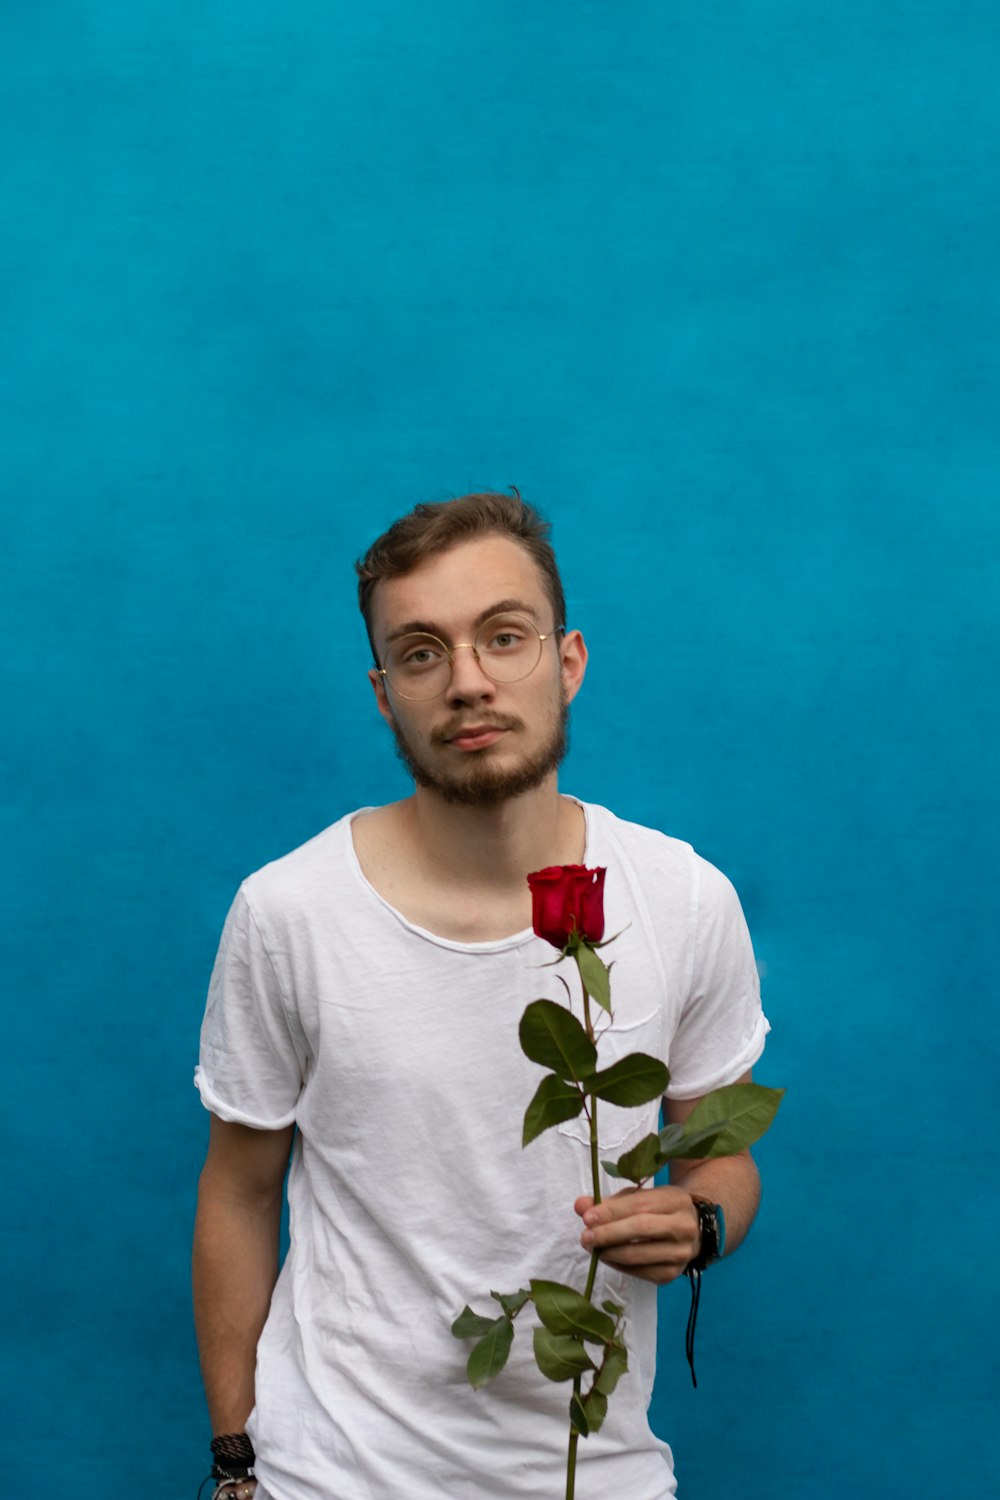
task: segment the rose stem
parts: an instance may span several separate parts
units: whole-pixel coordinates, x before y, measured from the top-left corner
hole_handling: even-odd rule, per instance
[[[567,1464],[566,1500],[574,1500],[575,1488],[575,1477],[577,1446],[579,1435],[575,1427],[571,1424]],[[579,1377],[574,1383],[574,1390],[578,1395]]]
[[[589,1095],[590,1107],[589,1111],[591,1164],[594,1205],[601,1203],[599,1175],[599,1151],[597,1121],[597,1095]],[[596,1041],[590,1010],[590,997],[581,974],[585,1023],[586,1032],[592,1042]],[[589,1298],[592,1283],[592,1277],[586,1294]]]
[[[597,1095],[591,1095],[589,1102],[590,1141],[593,1196],[595,1205],[601,1202],[599,1171],[597,1120]],[[574,1500],[576,1462],[579,1433],[571,1421],[567,1461],[567,1475],[566,1500]],[[591,1041],[595,1040],[590,1009],[590,997],[581,972],[580,976],[583,994],[584,1014],[586,1031]],[[591,1255],[587,1281],[584,1292],[585,1297],[589,1302],[593,1291],[598,1261],[596,1249]],[[574,1396],[579,1400],[581,1389],[582,1378],[579,1374],[573,1381]]]

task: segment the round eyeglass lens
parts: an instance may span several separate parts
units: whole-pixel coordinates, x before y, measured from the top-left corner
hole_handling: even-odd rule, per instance
[[[443,642],[432,636],[423,634],[411,634],[399,638],[388,648],[385,658],[385,671],[389,684],[399,696],[414,700],[435,698],[446,689],[451,671],[448,649]]]
[[[486,620],[476,633],[474,648],[478,659],[485,673],[494,681],[506,683],[520,680],[531,673],[539,661],[542,643],[538,630],[531,621],[519,615],[499,614]]]
[[[504,683],[521,680],[533,671],[541,656],[542,640],[534,624],[520,615],[503,613],[489,618],[479,627],[473,642],[458,643],[451,651],[440,639],[428,634],[416,633],[401,637],[388,648],[385,659],[385,672],[390,685],[400,696],[413,700],[431,699],[445,692],[451,677],[453,651],[472,649],[484,673],[494,681]]]

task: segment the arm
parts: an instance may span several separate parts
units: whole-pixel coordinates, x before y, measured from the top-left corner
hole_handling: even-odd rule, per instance
[[[623,1271],[661,1285],[679,1277],[700,1249],[700,1229],[692,1195],[721,1204],[725,1218],[727,1255],[744,1240],[756,1213],[760,1194],[759,1174],[748,1150],[737,1155],[710,1160],[675,1161],[670,1166],[670,1186],[623,1190],[595,1206],[591,1197],[578,1198],[574,1206],[586,1225],[580,1242],[587,1251],[596,1248],[604,1261]],[[699,1101],[665,1101],[668,1121],[683,1123]],[[736,1081],[743,1083],[752,1081],[749,1071]]]
[[[196,1335],[212,1430],[215,1435],[242,1432],[254,1402],[254,1377],[257,1342],[264,1324],[278,1271],[279,1233],[283,1182],[294,1133],[294,1126],[275,1131],[256,1130],[239,1124],[224,1122],[212,1115],[208,1153],[199,1184],[192,1265]]]

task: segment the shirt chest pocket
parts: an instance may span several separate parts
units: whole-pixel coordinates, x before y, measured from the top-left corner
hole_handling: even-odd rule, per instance
[[[666,1050],[663,1032],[663,1009],[655,1009],[646,1014],[615,1020],[598,1034],[598,1066],[602,1071],[633,1053],[642,1053],[663,1060]],[[614,1159],[643,1137],[658,1128],[660,1100],[656,1099],[642,1106],[626,1107],[599,1100],[597,1106],[597,1128],[600,1159]],[[585,1113],[558,1126],[560,1133],[590,1148],[590,1126]]]

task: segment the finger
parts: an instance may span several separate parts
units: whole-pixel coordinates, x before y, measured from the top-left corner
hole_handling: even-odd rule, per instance
[[[586,1243],[586,1236],[581,1238],[581,1245],[584,1250],[598,1255],[603,1262],[632,1264],[643,1263],[659,1259],[685,1266],[696,1256],[698,1248],[697,1235],[680,1229],[655,1235],[633,1236],[623,1239],[609,1239],[602,1244]]]
[[[681,1243],[672,1244],[667,1242],[646,1240],[614,1247],[600,1254],[601,1263],[619,1272],[660,1285],[664,1285],[683,1276],[691,1259],[692,1246]]]
[[[697,1254],[700,1236],[696,1216],[678,1215],[669,1216],[639,1215],[633,1219],[584,1231],[581,1237],[581,1247],[598,1255],[603,1263],[629,1271],[636,1267],[663,1264],[669,1273],[662,1279],[670,1279],[684,1269]]]
[[[583,1211],[584,1220],[588,1227],[628,1219],[641,1212],[668,1213],[683,1211],[694,1212],[691,1197],[684,1189],[672,1185],[647,1189],[627,1189],[606,1198]]]
[[[581,1237],[581,1244],[588,1249],[601,1249],[639,1239],[647,1239],[692,1242],[697,1239],[699,1222],[696,1210],[689,1200],[676,1210],[656,1211],[637,1205],[637,1211],[630,1216],[611,1220],[593,1222],[589,1213],[584,1216],[585,1227]]]
[[[660,1266],[679,1272],[685,1269],[690,1259],[684,1244],[660,1241],[644,1240],[612,1247],[601,1255],[602,1261],[617,1268],[631,1270]]]
[[[588,1210],[594,1208],[594,1198],[591,1196],[581,1196],[576,1199],[573,1206],[576,1214],[582,1217]]]
[[[686,1266],[671,1266],[663,1264],[635,1265],[606,1261],[602,1256],[602,1263],[621,1274],[659,1286],[667,1285],[683,1277]]]

